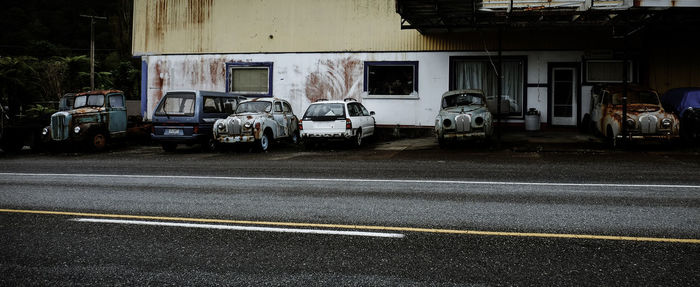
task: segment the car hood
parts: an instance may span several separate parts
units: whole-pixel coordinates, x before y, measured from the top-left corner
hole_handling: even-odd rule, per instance
[[[103,107],[97,107],[99,108],[91,107],[83,107],[85,108],[80,108],[67,111],[64,111],[71,115],[80,115],[85,114],[98,113],[103,111],[106,109]]]
[[[254,120],[260,118],[264,118],[269,117],[270,113],[242,113],[238,114],[234,114],[229,116],[228,119],[238,118],[239,119],[243,122]]]
[[[441,110],[440,113],[447,114],[471,113],[477,113],[486,112],[488,111],[486,107],[481,105],[466,105],[468,106],[463,106],[449,107]]]

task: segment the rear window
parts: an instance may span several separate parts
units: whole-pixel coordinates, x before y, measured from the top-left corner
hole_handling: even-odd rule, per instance
[[[195,95],[192,93],[168,93],[161,101],[159,105],[156,110],[155,115],[162,116],[194,116],[195,99]]]
[[[314,120],[326,120],[345,119],[345,113],[344,104],[338,103],[329,103],[325,104],[316,104],[310,105],[306,112],[304,116],[305,119]]]

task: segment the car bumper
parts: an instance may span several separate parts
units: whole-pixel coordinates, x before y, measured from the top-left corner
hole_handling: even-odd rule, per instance
[[[676,139],[681,137],[679,135],[675,135],[670,132],[663,132],[665,133],[647,134],[641,134],[633,133],[625,135],[617,135],[617,139],[623,139],[633,141],[668,141]]]
[[[460,132],[462,133],[454,132],[447,132],[442,135],[446,139],[485,139],[487,134],[483,131],[474,131],[472,132]]]
[[[353,133],[350,131],[344,131],[340,132],[338,131],[334,132],[314,131],[301,131],[300,135],[301,135],[302,139],[320,139],[318,140],[325,139],[348,139],[352,137]]]
[[[236,143],[250,143],[255,142],[256,139],[254,135],[218,135],[217,140],[221,143],[225,143],[229,144]]]

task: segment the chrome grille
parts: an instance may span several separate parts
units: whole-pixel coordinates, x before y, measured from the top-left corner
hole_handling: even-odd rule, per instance
[[[470,131],[471,125],[471,116],[462,114],[461,115],[457,115],[455,118],[456,131],[459,132],[466,132]]]
[[[229,133],[229,134],[236,135],[240,134],[241,132],[241,120],[238,118],[232,118],[228,123],[227,129]]]
[[[54,140],[63,140],[67,139],[67,134],[68,126],[67,117],[65,113],[57,113],[51,116],[51,138]]]
[[[653,134],[657,132],[658,122],[658,118],[652,115],[641,117],[640,116],[639,122],[642,134]]]

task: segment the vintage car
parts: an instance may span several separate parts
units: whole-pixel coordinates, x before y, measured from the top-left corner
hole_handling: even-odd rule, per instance
[[[127,113],[124,94],[117,90],[98,90],[72,95],[72,106],[68,105],[64,107],[65,110],[54,113],[51,117],[50,125],[43,129],[42,134],[48,144],[63,144],[84,143],[89,148],[95,151],[103,150],[107,145],[108,141],[119,138],[125,138],[127,134]]]
[[[661,97],[662,105],[666,110],[674,113],[680,120],[680,135],[683,140],[692,141],[696,141],[700,139],[700,87],[696,87],[692,88],[676,88],[668,91]]]
[[[299,122],[299,128],[303,140],[306,147],[312,147],[314,143],[322,141],[337,140],[351,141],[357,147],[361,146],[364,138],[374,136],[375,126],[374,111],[369,111],[360,103],[350,98],[343,101],[318,101],[311,104],[307,109],[303,117]]]
[[[298,143],[299,139],[298,119],[294,114],[290,104],[284,100],[276,98],[259,98],[241,102],[238,106],[233,114],[226,118],[217,120],[214,124],[214,137],[220,144],[245,143],[254,143],[254,147],[259,151],[267,151],[272,141],[283,139],[288,139],[294,143]]]
[[[153,127],[150,135],[152,140],[161,144],[164,151],[174,151],[179,143],[189,145],[200,144],[204,150],[214,150],[217,142],[213,136],[213,127],[216,120],[225,118],[233,113],[239,102],[245,99],[241,96],[220,92],[197,90],[175,90],[167,92],[159,102],[152,116]]]
[[[453,90],[442,94],[441,109],[436,118],[435,123],[435,132],[438,142],[442,146],[451,141],[462,139],[474,139],[489,140],[493,132],[492,117],[487,106],[485,96],[481,90]]]
[[[624,141],[637,141],[660,140],[669,141],[679,137],[679,119],[671,113],[664,110],[660,103],[658,95],[654,90],[633,85],[629,85],[627,89],[627,119],[622,120],[624,86],[620,85],[594,86],[592,93],[590,114],[583,115],[582,125],[586,125],[593,131],[605,137],[610,147],[614,148]]]

